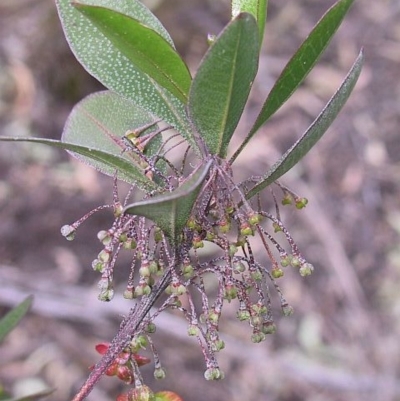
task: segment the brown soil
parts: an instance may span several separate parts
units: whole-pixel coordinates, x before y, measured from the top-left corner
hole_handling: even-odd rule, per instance
[[[166,381],[153,383],[151,368],[143,368],[150,386],[156,390],[169,389],[178,392],[185,400],[246,401],[265,400],[394,401],[400,399],[400,344],[398,337],[400,326],[400,254],[399,249],[400,215],[399,201],[400,165],[400,8],[398,0],[357,1],[322,60],[290,102],[263,128],[240,159],[239,174],[256,174],[265,170],[307,128],[340,83],[363,45],[366,57],[365,66],[357,87],[345,108],[326,136],[283,182],[310,201],[303,212],[288,212],[285,220],[303,252],[316,268],[316,273],[307,279],[294,276],[284,280],[282,286],[286,297],[296,309],[295,317],[278,319],[278,332],[261,344],[251,344],[249,328],[228,315],[222,328],[228,347],[219,356],[226,379],[215,384],[203,379],[204,362],[197,344],[186,336],[186,324],[176,315],[161,315],[155,340],[168,373]],[[43,385],[57,388],[48,400],[68,401],[86,376],[88,367],[98,359],[93,346],[98,342],[110,340],[116,332],[122,315],[129,310],[129,303],[119,298],[108,304],[98,303],[96,291],[97,276],[89,266],[101,248],[95,234],[110,224],[112,217],[106,213],[98,214],[81,227],[74,242],[68,243],[59,233],[60,227],[77,219],[94,207],[111,201],[112,180],[69,158],[67,154],[40,146],[0,143],[0,316],[30,293],[35,295],[34,309],[0,347],[0,381],[9,391]],[[0,8],[0,135],[28,135],[59,139],[66,118],[73,105],[87,94],[102,88],[74,60],[63,37],[53,0],[1,0]],[[259,75],[233,148],[254,119],[273,82],[291,55],[323,13],[334,1],[293,0],[288,2],[271,1]],[[228,1],[161,0],[156,12],[170,31],[180,51],[194,72],[206,47],[206,33],[218,33],[229,17]],[[114,399],[120,388],[114,379],[104,378],[89,399],[99,401]]]

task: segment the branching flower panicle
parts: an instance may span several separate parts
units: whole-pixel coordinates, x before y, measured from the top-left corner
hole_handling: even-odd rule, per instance
[[[271,208],[276,214],[261,209],[259,202],[247,199],[247,194],[258,181],[253,178],[236,184],[234,169],[227,161],[216,156],[209,156],[209,168],[186,222],[177,236],[177,242],[151,219],[126,212],[131,196],[137,196],[135,184],[130,190],[128,196],[123,201],[119,200],[116,179],[114,184],[113,204],[108,206],[114,212],[114,220],[110,228],[99,232],[97,236],[103,247],[92,263],[93,269],[101,274],[99,300],[110,301],[114,294],[114,272],[120,252],[131,252],[132,258],[123,297],[137,300],[135,308],[151,299],[151,305],[155,304],[154,292],[163,281],[164,301],[152,315],[143,316],[138,329],[132,336],[145,335],[148,340],[142,347],[150,346],[155,364],[155,375],[158,379],[164,376],[156,349],[149,336],[155,328],[154,320],[162,312],[171,308],[181,311],[188,322],[188,335],[196,337],[205,359],[205,377],[211,381],[223,378],[215,355],[225,347],[220,333],[221,319],[225,303],[237,303],[237,320],[249,323],[252,332],[250,340],[256,343],[264,341],[267,335],[276,331],[271,299],[273,289],[279,298],[283,315],[288,316],[294,311],[284,297],[277,282],[284,274],[285,267],[294,266],[303,277],[314,271],[312,265],[305,260],[292,237],[280,218],[280,212],[275,193],[272,197]],[[185,165],[171,167],[172,162],[163,157],[165,169],[161,174],[158,168],[152,168],[152,179],[162,179],[166,184],[161,193],[145,192],[142,199],[151,200],[177,190],[189,179],[182,177]],[[208,291],[204,283],[204,275],[214,275],[217,285],[217,291]],[[83,220],[92,215],[92,211],[72,225],[74,232]],[[283,188],[282,205],[288,204],[287,200],[289,189]],[[213,256],[208,256],[210,247],[214,249]],[[64,235],[70,235],[68,230],[63,228]],[[132,371],[130,377],[134,377],[136,373]],[[94,211],[104,210],[104,206]],[[286,243],[282,244],[282,236]]]

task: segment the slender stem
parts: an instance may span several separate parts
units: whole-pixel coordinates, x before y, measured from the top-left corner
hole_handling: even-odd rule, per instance
[[[175,263],[172,263],[156,286],[148,297],[142,300],[141,304],[137,305],[137,307],[132,308],[128,315],[121,324],[121,327],[118,333],[112,341],[106,353],[96,365],[78,392],[71,401],[81,401],[85,400],[107,369],[128,344],[132,337],[139,328],[141,324],[157,300],[162,294],[171,281],[171,273]]]

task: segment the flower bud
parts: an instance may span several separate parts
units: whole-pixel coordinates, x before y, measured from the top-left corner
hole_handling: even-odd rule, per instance
[[[199,329],[196,325],[192,324],[188,327],[188,335],[191,336],[198,336],[199,334]]]
[[[109,245],[111,242],[112,238],[108,231],[104,230],[102,230],[97,233],[97,237],[102,244],[105,245]]]
[[[136,241],[134,239],[130,238],[127,239],[127,240],[123,242],[123,248],[127,250],[136,249],[137,245]]]
[[[237,312],[237,316],[240,321],[245,321],[250,319],[250,314],[248,310],[240,310]]]
[[[251,225],[255,225],[260,223],[262,221],[262,217],[261,215],[257,213],[254,213],[249,216],[248,220]]]
[[[98,256],[97,257],[99,261],[105,263],[109,262],[109,261],[111,257],[111,251],[104,249],[98,254]]]
[[[282,311],[284,316],[286,317],[291,316],[294,312],[294,311],[293,307],[287,304],[283,305],[282,306]]]
[[[94,259],[92,262],[92,266],[93,270],[98,272],[103,273],[105,267],[105,263],[97,259]]]
[[[210,368],[205,371],[204,376],[206,380],[222,380],[224,377],[224,373],[218,368]]]
[[[254,235],[254,232],[252,228],[249,223],[245,222],[243,222],[240,226],[240,235],[245,236]]]
[[[284,271],[281,269],[277,267],[271,270],[271,274],[274,279],[277,279],[283,276],[284,275]]]
[[[308,199],[303,197],[304,198],[296,198],[295,201],[295,205],[297,209],[303,209],[308,203]]]
[[[311,264],[309,263],[305,263],[300,267],[299,272],[302,277],[305,277],[311,275],[314,269],[314,266]]]
[[[74,240],[76,232],[76,229],[71,225],[65,225],[61,227],[61,234],[69,241],[70,241]]]
[[[254,343],[259,343],[265,340],[266,338],[265,334],[263,333],[258,331],[258,332],[253,333],[251,337],[251,341]]]
[[[234,256],[237,253],[238,249],[236,246],[236,245],[231,244],[229,247],[229,251],[228,252],[230,257]]]
[[[246,266],[240,261],[233,263],[233,272],[236,273],[242,273],[246,270]]]
[[[114,215],[116,218],[120,217],[123,213],[123,207],[121,203],[120,202],[116,202],[114,205]]]
[[[272,334],[276,332],[276,325],[272,322],[264,322],[261,329],[263,333],[267,335],[268,334]]]
[[[166,377],[166,373],[164,369],[160,367],[159,367],[154,370],[154,375],[155,379],[160,380],[164,379]]]

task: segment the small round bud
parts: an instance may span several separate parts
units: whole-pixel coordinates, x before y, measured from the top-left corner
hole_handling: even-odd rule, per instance
[[[236,246],[236,245],[231,244],[229,247],[229,248],[228,252],[230,257],[234,256],[237,253],[238,249]]]
[[[260,223],[262,220],[262,216],[260,214],[256,213],[250,215],[248,220],[251,225],[255,225]]]
[[[208,316],[209,321],[213,324],[217,324],[218,322],[219,317],[218,313],[214,312],[216,311],[211,310]]]
[[[123,296],[124,298],[130,300],[128,299],[133,299],[134,297],[133,289],[126,289],[123,294]]]
[[[98,256],[97,257],[99,261],[105,263],[109,262],[109,261],[111,257],[111,251],[104,249],[98,254]]]
[[[120,217],[123,213],[123,207],[121,203],[120,202],[116,202],[114,205],[114,215],[116,218]]]
[[[250,318],[250,322],[253,327],[257,327],[261,325],[262,319],[261,320],[260,316],[253,316]]]
[[[205,371],[204,376],[206,380],[222,380],[224,377],[224,373],[218,368],[210,368]]]
[[[282,267],[286,267],[290,265],[291,263],[291,257],[289,255],[285,254],[283,254],[282,256],[281,254],[281,259],[280,263]]]
[[[206,234],[206,238],[204,238],[208,241],[213,241],[215,238],[215,233],[210,231],[209,230]]]
[[[300,267],[301,263],[300,259],[296,256],[292,256],[291,261],[291,265],[294,267]]]
[[[158,271],[159,267],[157,262],[153,260],[149,263],[148,269],[149,269],[150,274],[156,274]]]
[[[199,334],[199,329],[196,325],[192,324],[188,327],[188,335],[191,336],[198,336]]]
[[[111,236],[108,231],[104,230],[102,230],[97,233],[97,237],[102,244],[105,245],[109,245],[111,242],[112,237]]]
[[[261,332],[254,332],[251,337],[251,341],[254,343],[259,343],[265,340],[266,338],[265,334]]]
[[[177,296],[180,296],[186,293],[186,291],[187,291],[185,286],[181,284],[179,284],[176,288],[175,286],[175,291],[174,291]]]
[[[129,390],[128,393],[122,395],[120,400],[117,397],[117,401],[154,401],[155,397],[154,393],[151,391],[149,387],[145,385],[140,385],[142,386],[138,386],[133,389]]]
[[[204,242],[200,239],[193,239],[193,248],[196,249],[203,248],[204,246]]]
[[[253,229],[252,228],[249,223],[245,222],[243,222],[240,226],[240,235],[245,236],[254,235]]]
[[[139,272],[140,276],[146,278],[150,277],[150,273],[149,264],[145,265],[143,265],[139,268]]]
[[[233,263],[233,272],[236,273],[242,273],[246,270],[246,266],[240,261]]]
[[[271,272],[272,277],[275,279],[277,279],[283,276],[284,275],[284,271],[282,269],[278,268],[273,268]]]
[[[225,212],[229,215],[231,215],[235,210],[234,206],[231,204],[229,205],[225,208]]]
[[[137,245],[136,241],[133,239],[128,238],[127,240],[123,242],[123,248],[127,250],[136,249]]]
[[[187,222],[187,224],[186,224],[189,229],[194,230],[196,227],[196,222],[194,218],[192,216]]]
[[[92,262],[92,266],[93,270],[101,273],[103,272],[105,267],[105,263],[97,259],[94,259]]]
[[[276,325],[272,322],[264,322],[262,326],[262,332],[267,335],[270,334],[272,334],[276,332]]]
[[[230,230],[231,226],[229,222],[227,220],[223,219],[219,224],[219,229],[221,233],[228,233]]]
[[[235,245],[238,247],[242,247],[246,245],[246,236],[242,235],[240,235],[237,240]]]
[[[152,334],[156,332],[156,325],[153,323],[149,323],[145,329],[147,333]]]
[[[182,268],[182,272],[185,279],[189,279],[189,278],[193,277],[194,271],[194,269],[192,265],[190,264],[186,265],[183,265]]]
[[[223,340],[218,339],[212,343],[212,347],[213,351],[218,352],[225,348],[225,344]]]
[[[240,310],[237,312],[237,316],[240,321],[244,321],[249,320],[251,316],[248,310]]]
[[[101,291],[102,292],[98,295],[98,299],[101,301],[103,301],[107,302],[111,301],[114,296],[114,289],[112,288],[108,288],[108,289]]]
[[[251,307],[252,312],[258,315],[265,314],[267,311],[267,307],[260,301],[255,304],[254,303]]]
[[[128,240],[128,237],[126,233],[121,233],[118,238],[119,242],[124,243]],[[105,245],[107,245],[106,243]]]
[[[295,205],[297,209],[303,209],[308,203],[308,199],[303,197],[304,198],[296,198],[295,201]]]
[[[282,230],[282,229],[278,223],[274,222],[272,226],[273,226],[274,230],[275,233],[283,231]]]
[[[302,277],[305,277],[311,275],[314,270],[314,266],[312,264],[308,263],[305,263],[300,267],[299,272]]]
[[[155,379],[160,380],[165,379],[166,375],[166,373],[164,369],[160,367],[154,370],[154,375]]]
[[[283,206],[287,205],[291,205],[293,201],[293,200],[292,196],[288,193],[286,193],[283,198],[281,202]]]
[[[262,272],[258,270],[255,270],[250,273],[251,277],[254,281],[261,281],[263,277],[262,274]]]
[[[225,286],[224,297],[228,302],[230,302],[234,299],[237,298],[238,293],[238,289],[232,284],[229,284]]]
[[[76,232],[76,229],[71,225],[65,225],[61,227],[61,234],[69,241],[70,241],[74,240]]]
[[[162,230],[158,227],[157,227],[154,232],[154,239],[156,243],[161,242],[163,238],[162,234]]]
[[[287,304],[283,305],[282,306],[282,311],[284,316],[287,317],[293,315],[294,311],[293,307]]]

